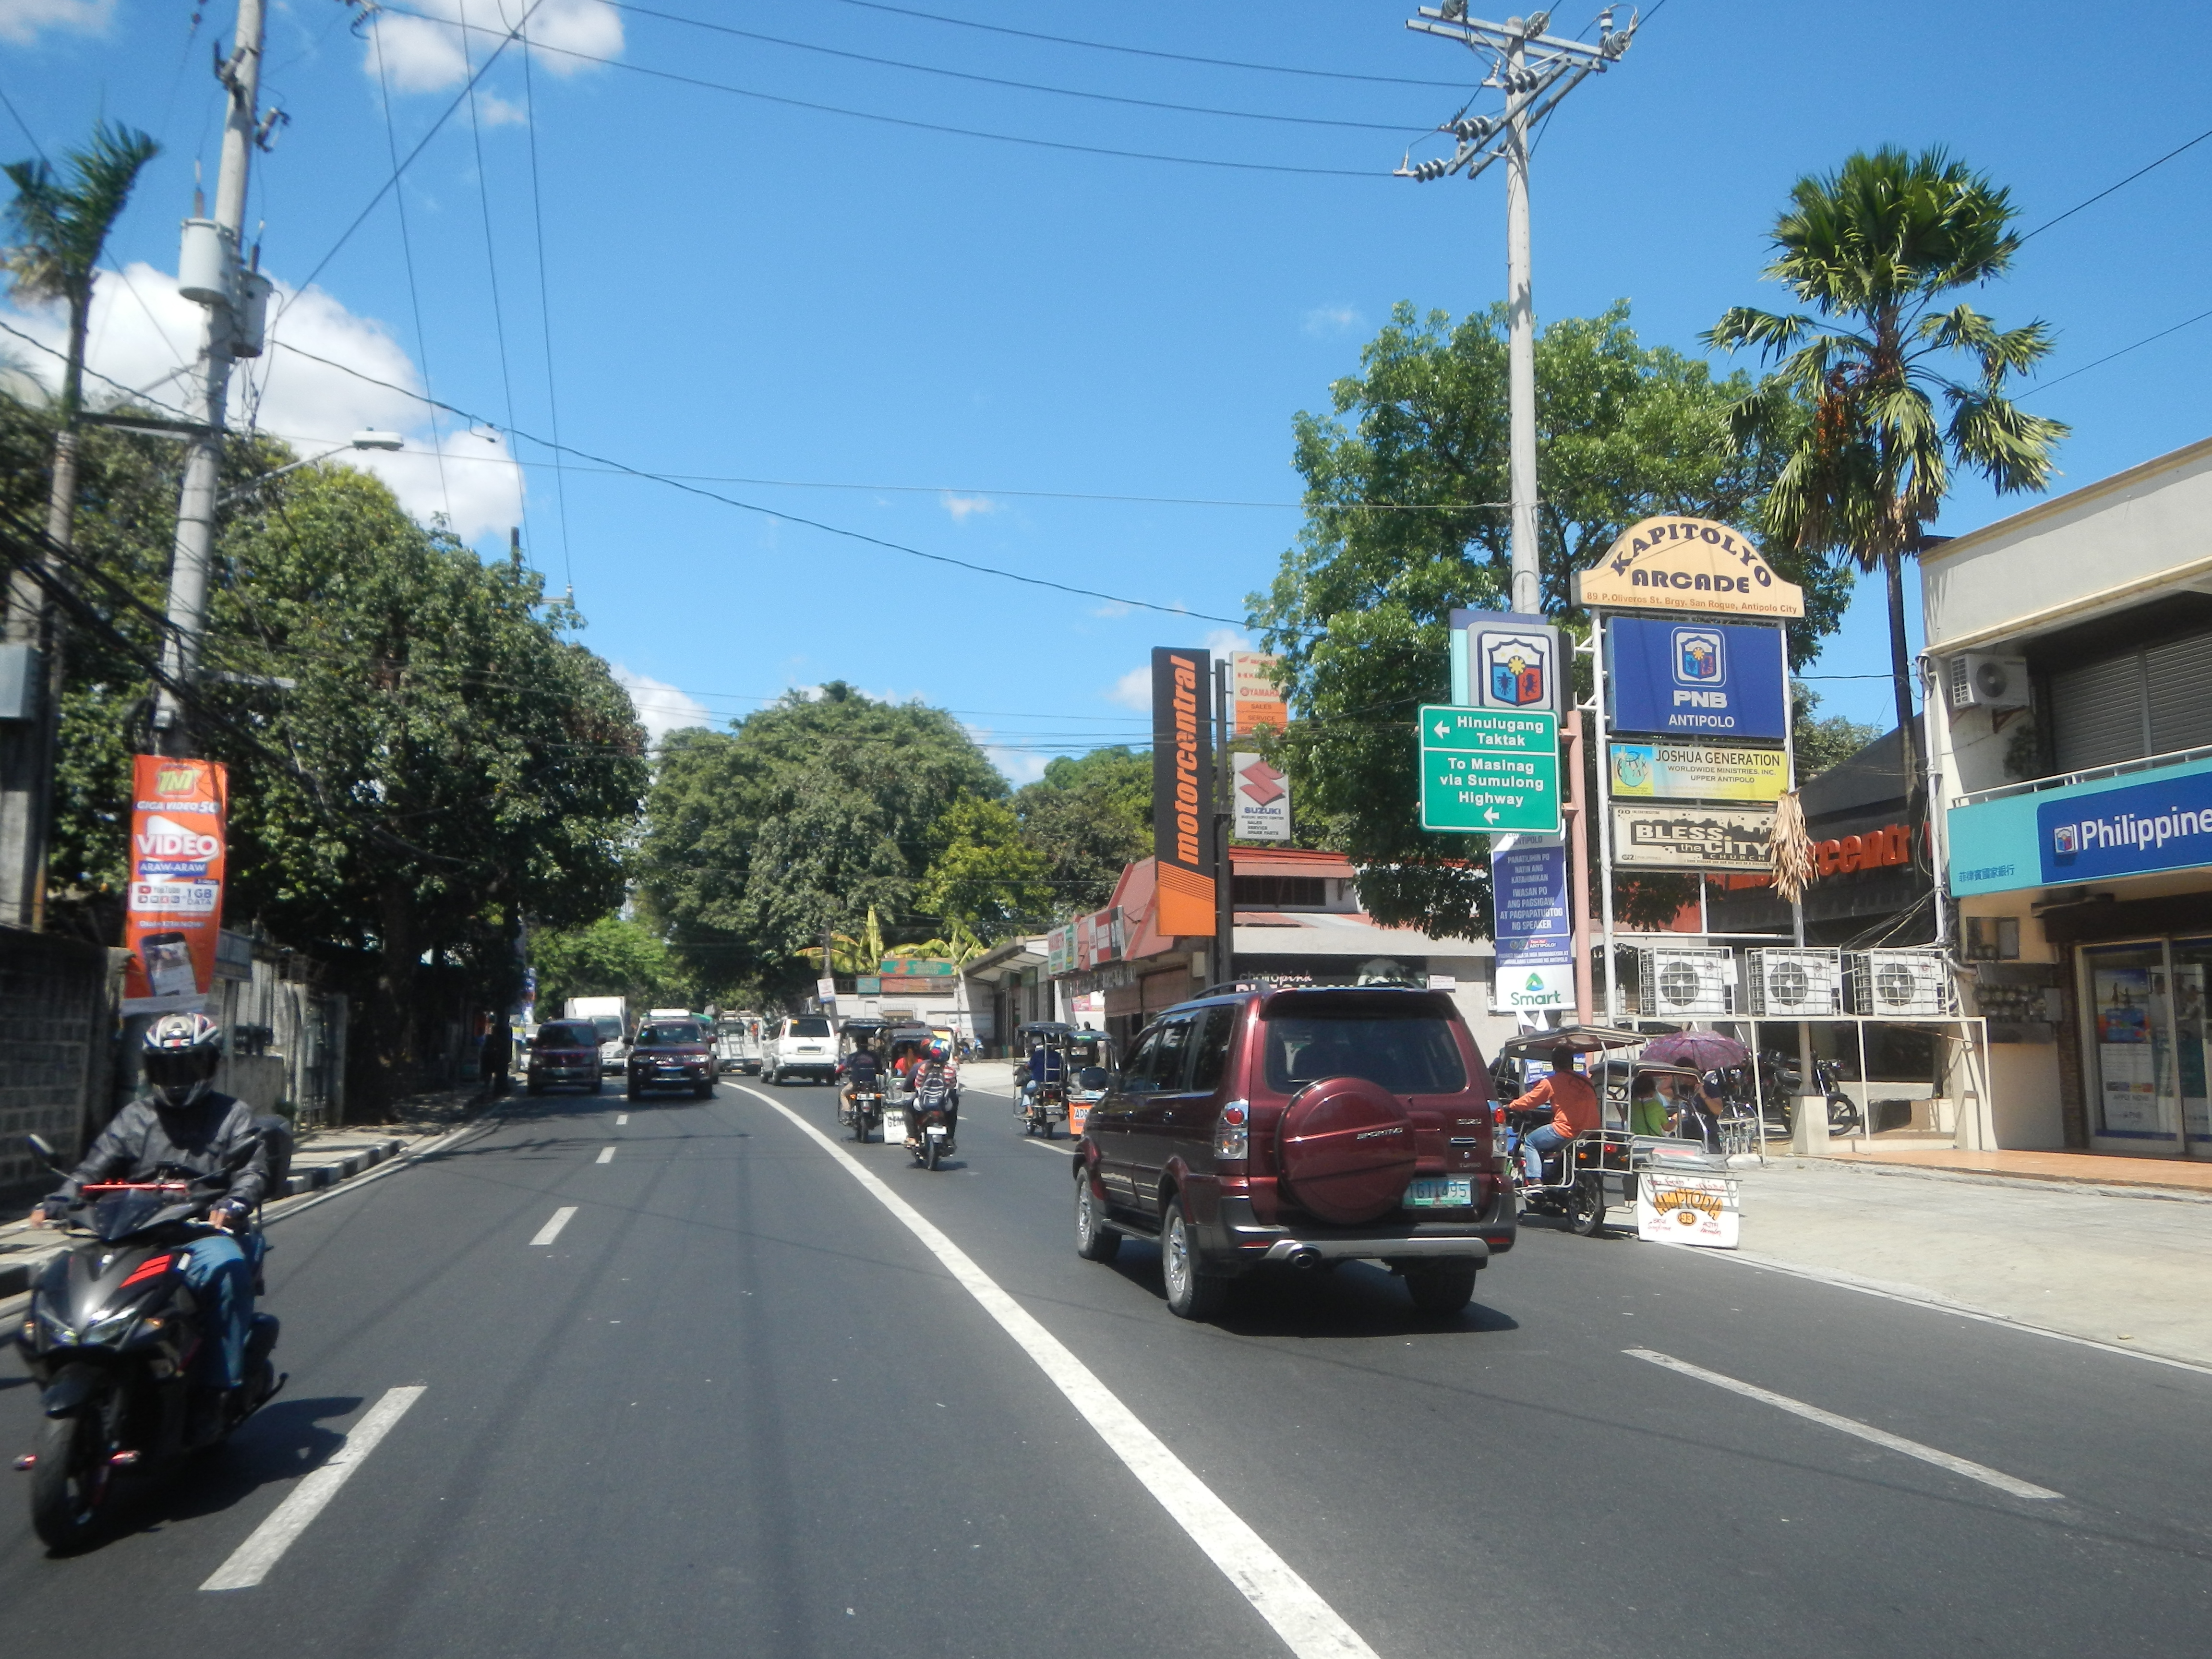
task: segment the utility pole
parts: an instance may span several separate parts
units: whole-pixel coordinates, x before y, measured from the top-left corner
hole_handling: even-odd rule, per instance
[[[1529,616],[1542,614],[1538,546],[1534,319],[1529,225],[1528,131],[1590,72],[1602,73],[1627,50],[1638,24],[1633,12],[1626,28],[1615,32],[1611,7],[1599,15],[1600,40],[1595,45],[1547,35],[1549,11],[1492,23],[1467,17],[1465,0],[1447,0],[1440,8],[1423,7],[1407,27],[1459,42],[1490,60],[1482,85],[1504,93],[1507,106],[1495,118],[1460,114],[1437,129],[1458,140],[1451,158],[1401,162],[1396,174],[1425,183],[1462,170],[1470,182],[1501,156],[1507,164],[1511,609]]]
[[[252,152],[267,137],[258,100],[264,37],[264,0],[239,0],[235,48],[227,61],[218,57],[216,72],[228,94],[214,218],[204,218],[204,202],[196,190],[193,218],[185,224],[179,291],[205,307],[201,356],[199,428],[191,438],[180,496],[161,658],[166,683],[158,688],[154,720],[156,745],[164,755],[184,756],[194,746],[176,686],[190,686],[196,677],[205,620],[229,375],[240,339],[240,326],[257,284],[265,296],[265,279],[241,267],[240,251]]]

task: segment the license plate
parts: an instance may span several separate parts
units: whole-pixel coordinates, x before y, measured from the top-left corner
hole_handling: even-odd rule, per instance
[[[931,1125],[926,1130],[926,1134],[932,1139],[941,1139],[946,1135],[946,1130],[943,1126]]]
[[[1403,1202],[1408,1207],[1468,1207],[1473,1202],[1471,1177],[1460,1178],[1419,1178],[1411,1182]]]

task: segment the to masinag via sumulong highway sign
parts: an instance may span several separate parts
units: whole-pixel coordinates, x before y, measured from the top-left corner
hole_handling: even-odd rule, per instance
[[[1524,832],[1558,834],[1560,830],[1558,715],[1549,713],[1426,705],[1420,709],[1421,821],[1425,830],[1482,833]]]

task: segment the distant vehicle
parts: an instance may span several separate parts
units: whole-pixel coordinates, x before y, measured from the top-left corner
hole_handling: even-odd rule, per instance
[[[686,1088],[701,1099],[713,1097],[714,1073],[707,1027],[702,1019],[686,1015],[677,1018],[648,1019],[641,1024],[627,1064],[627,1095],[635,1101],[652,1089]]]
[[[749,1011],[721,1013],[717,1024],[714,1048],[719,1072],[758,1074],[762,1069],[763,1021],[758,1013]]]
[[[772,1085],[787,1079],[805,1078],[822,1082],[835,1081],[838,1060],[836,1036],[831,1020],[825,1015],[788,1016],[780,1022],[764,1045],[762,1074],[763,1081]]]
[[[564,1019],[588,1019],[598,1028],[601,1074],[607,1076],[622,1076],[625,1072],[629,1049],[629,1025],[626,998],[619,996],[568,998],[563,1006]]]
[[[526,1070],[527,1093],[538,1096],[551,1085],[576,1085],[596,1096],[601,1091],[599,1030],[590,1019],[562,1019],[542,1024],[529,1045]]]

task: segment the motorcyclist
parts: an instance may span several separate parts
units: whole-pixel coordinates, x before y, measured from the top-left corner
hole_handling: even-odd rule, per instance
[[[215,1197],[203,1218],[209,1230],[189,1244],[185,1277],[200,1311],[204,1337],[191,1366],[187,1438],[204,1438],[227,1393],[242,1385],[256,1273],[264,1245],[251,1218],[266,1188],[270,1164],[250,1105],[211,1087],[222,1053],[221,1029],[204,1013],[175,1013],[158,1018],[145,1033],[142,1052],[147,1093],[118,1111],[58,1190],[32,1212],[33,1225],[59,1221],[87,1184],[112,1179],[136,1182],[219,1176],[239,1149],[251,1141],[252,1155],[228,1174],[228,1188]]]
[[[1041,1036],[1032,1045],[1026,1064],[1026,1080],[1023,1088],[1023,1103],[1025,1112],[1034,1109],[1036,1097],[1042,1090],[1049,1086],[1066,1087],[1066,1056]]]
[[[878,1091],[880,1087],[880,1073],[878,1060],[868,1040],[863,1036],[847,1057],[843,1066],[848,1085],[843,1092],[848,1116],[854,1108],[854,1095],[861,1090]]]
[[[1562,1045],[1551,1053],[1552,1074],[1511,1103],[1508,1110],[1527,1113],[1549,1104],[1553,1112],[1552,1121],[1531,1130],[1522,1140],[1524,1171],[1531,1184],[1543,1180],[1543,1155],[1570,1144],[1580,1134],[1600,1127],[1600,1114],[1594,1087],[1575,1071],[1573,1049]]]
[[[923,1091],[934,1080],[944,1086],[946,1137],[943,1151],[949,1154],[956,1146],[958,1103],[957,1068],[950,1059],[948,1047],[942,1040],[935,1040],[916,1052],[907,1077],[909,1091],[904,1100],[908,1146],[916,1145],[920,1138],[919,1108]]]

